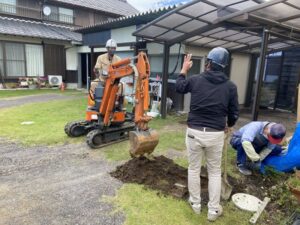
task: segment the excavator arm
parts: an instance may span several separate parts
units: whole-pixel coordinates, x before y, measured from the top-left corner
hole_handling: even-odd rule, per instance
[[[103,118],[103,125],[107,127],[110,123],[111,119],[123,119],[125,118],[115,118],[119,115],[113,112],[113,110],[116,102],[116,98],[119,87],[119,82],[121,78],[132,75],[134,71],[133,70],[132,66],[130,65],[131,61],[131,59],[130,58],[126,58],[116,63],[111,65],[109,69],[109,75],[106,81],[102,103],[100,107],[100,114]]]
[[[140,52],[137,57],[137,62],[135,67],[131,62],[131,58],[127,58],[111,65],[109,69],[109,75],[106,81],[102,103],[100,107],[100,114],[103,118],[103,126],[109,126],[111,120],[121,120],[125,118],[120,118],[123,113],[114,112],[115,103],[119,85],[118,85],[121,78],[135,74],[135,93],[134,98],[135,114],[134,118],[136,126],[136,131],[131,131],[129,134],[129,138],[131,147],[130,152],[131,156],[135,157],[147,154],[151,154],[158,143],[158,133],[154,130],[149,129],[148,124],[151,119],[146,113],[149,107],[149,88],[150,66],[147,56],[144,52]]]

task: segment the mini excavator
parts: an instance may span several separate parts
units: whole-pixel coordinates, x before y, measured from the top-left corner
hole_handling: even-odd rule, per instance
[[[86,143],[92,148],[100,148],[107,145],[129,139],[130,143],[130,148],[129,152],[132,157],[138,157],[147,154],[151,154],[157,145],[159,140],[158,133],[147,126],[152,117],[146,115],[149,105],[149,87],[150,65],[147,56],[144,52],[140,52],[134,59],[138,59],[136,65],[132,64],[132,58],[126,58],[118,62],[113,64],[109,67],[108,76],[105,83],[105,88],[99,83],[93,94],[89,92],[88,101],[88,107],[85,120],[70,122],[65,125],[65,133],[70,137],[78,137],[87,134]],[[128,112],[120,107],[120,103],[119,96],[117,95],[121,78],[134,75],[134,108],[132,113]]]

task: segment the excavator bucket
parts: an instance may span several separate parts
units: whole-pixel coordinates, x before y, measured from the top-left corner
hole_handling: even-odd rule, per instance
[[[130,153],[132,157],[137,157],[141,156],[145,154],[150,154],[153,152],[159,141],[159,137],[158,133],[154,130],[149,130],[147,131],[132,131],[129,133],[130,149]]]

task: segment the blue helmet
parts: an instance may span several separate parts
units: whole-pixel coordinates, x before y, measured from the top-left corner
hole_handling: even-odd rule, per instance
[[[229,57],[229,53],[225,48],[219,47],[215,47],[217,48],[213,48],[208,54],[207,59],[211,60],[214,63],[224,68],[228,65]]]

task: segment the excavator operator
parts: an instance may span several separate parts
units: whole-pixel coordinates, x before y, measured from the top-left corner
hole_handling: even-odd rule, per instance
[[[93,97],[94,96],[96,87],[100,84],[103,88],[105,87],[105,83],[107,79],[109,66],[112,64],[117,62],[121,60],[121,58],[115,54],[116,48],[117,48],[117,44],[115,40],[111,39],[109,39],[106,43],[106,45],[107,53],[98,56],[94,69],[95,74],[99,78],[97,78],[91,82],[90,93]],[[119,90],[117,94],[118,98],[117,99],[120,103],[120,109],[123,102],[123,86],[121,82],[120,82],[119,86]]]

